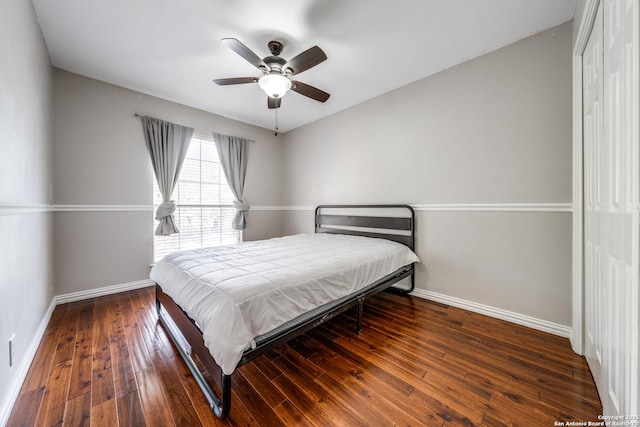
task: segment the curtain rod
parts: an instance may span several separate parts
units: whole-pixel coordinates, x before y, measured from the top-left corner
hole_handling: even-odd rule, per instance
[[[133,113],[133,116],[136,117],[142,117],[145,116],[138,113]],[[244,138],[242,138],[248,141],[249,142],[254,143],[255,141],[250,139]]]

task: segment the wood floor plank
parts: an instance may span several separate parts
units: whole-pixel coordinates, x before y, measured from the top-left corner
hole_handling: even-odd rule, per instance
[[[158,377],[162,384],[166,400],[175,423],[179,426],[188,425],[194,425],[198,423],[198,416],[193,406],[186,393],[178,374],[177,370],[172,366],[171,361],[164,353],[164,350],[154,351],[151,355],[151,360]]]
[[[45,386],[51,370],[59,337],[58,329],[54,326],[46,331],[37,350],[27,375],[19,393],[26,393],[41,388]]]
[[[414,398],[421,393],[427,396],[436,395],[441,403],[455,410],[471,421],[475,424],[480,424],[482,420],[484,411],[487,409],[485,402],[491,398],[491,392],[483,390],[471,383],[459,380],[454,377],[448,377],[432,373],[427,373],[421,382],[417,385],[412,397]]]
[[[123,426],[138,427],[146,426],[146,423],[139,396],[136,389],[128,394],[117,398],[117,412],[119,425]]]
[[[107,426],[112,427],[119,427],[116,409],[116,399],[111,399],[91,407],[91,426],[99,427],[103,427]]]
[[[95,305],[95,311],[93,331],[93,357],[92,368],[94,374],[101,371],[106,370],[111,368],[111,363],[110,340],[108,335],[109,331],[108,318],[108,307],[105,299],[99,299]]]
[[[179,384],[176,386],[172,386],[164,388],[165,397],[172,417],[176,426],[190,426],[200,424],[199,418],[189,398],[185,395],[183,387]]]
[[[342,357],[337,353],[329,349],[314,339],[312,342],[317,352],[309,358],[310,362],[317,366],[325,373],[331,376],[336,381],[341,384],[345,382],[353,376],[361,372],[360,366]]]
[[[7,426],[12,427],[29,427],[34,426],[39,412],[45,390],[45,386],[22,393],[17,398],[8,421]]]
[[[355,339],[351,337],[339,337],[335,342],[324,340],[319,334],[314,331],[310,331],[313,337],[337,353],[360,366],[378,377],[409,397],[414,388],[410,381],[418,378],[407,372],[401,372],[401,376],[406,377],[401,379],[397,373],[391,374],[390,371],[402,369],[393,362],[382,358],[370,348],[363,346]],[[408,383],[405,379],[409,379]]]
[[[283,373],[273,365],[267,355],[264,355],[259,357],[252,362],[269,380],[273,380]]]
[[[157,374],[153,368],[150,368],[136,373],[140,397],[146,423],[151,426],[175,426],[172,415],[169,410],[161,382]]]
[[[63,421],[69,385],[70,376],[72,368],[71,359],[64,362],[53,367],[49,376],[43,398],[38,413],[35,424],[37,426],[54,426],[62,423]]]
[[[76,336],[78,332],[79,318],[79,311],[75,310],[69,310],[62,323],[59,328],[59,334],[58,342],[53,360],[54,365],[62,364],[72,360],[75,350]]]
[[[132,362],[129,353],[129,349],[126,338],[123,336],[119,336],[111,339],[111,351],[113,362],[115,369],[113,373],[116,393],[117,397],[121,397],[129,394],[137,390],[137,385]]]
[[[300,412],[296,406],[292,404],[289,400],[285,400],[273,408],[274,410],[287,426],[307,427],[311,427],[315,425],[306,417]]]
[[[395,420],[388,418],[384,413],[377,410],[377,408],[369,406],[360,400],[357,395],[352,392],[341,384],[337,382],[327,374],[324,373],[316,378],[315,382],[322,387],[324,391],[342,404],[362,420],[369,425],[384,426],[393,426],[396,424]]]
[[[228,420],[220,420],[214,415],[205,398],[188,368],[182,361],[176,349],[169,345],[168,350],[168,356],[172,364],[175,368],[186,395],[190,400],[196,412],[201,425],[206,426],[229,426]]]
[[[394,402],[397,400],[405,400],[406,396],[395,395],[380,388],[374,382],[368,381],[366,376],[361,373],[347,380],[342,386],[360,398],[364,405],[377,408],[378,410],[389,414],[397,426],[413,426],[426,425],[425,423],[409,413],[401,410]],[[430,421],[437,422],[434,416]]]
[[[79,316],[78,330],[81,331],[89,330],[93,328],[93,317],[95,300],[91,299],[89,300],[79,302],[80,311]]]
[[[286,426],[273,410],[272,407],[253,386],[250,382],[245,379],[241,372],[240,372],[232,377],[232,385],[237,394],[242,401],[251,402],[251,413],[259,425],[270,426]]]
[[[246,402],[242,401],[238,395],[232,389],[232,401],[236,403],[231,411],[228,418],[225,420],[232,426],[255,426],[259,425],[255,418],[252,415],[250,410],[250,402]],[[249,408],[247,408],[248,404]]]
[[[297,410],[303,414],[317,425],[324,426],[338,425],[336,420],[332,416],[332,412],[328,410],[322,405],[323,401],[314,399],[302,390],[303,389],[286,375],[279,375],[273,382],[275,386],[279,388],[282,393],[288,396],[291,403]]]
[[[91,423],[91,414],[92,410],[91,405],[91,394],[90,391],[68,400],[65,407],[64,420],[64,425],[82,427],[89,427]]]
[[[313,400],[326,406],[328,411],[338,425],[368,425],[368,423],[357,413],[349,409],[345,402],[337,398],[318,383],[317,380],[323,373],[315,368],[312,363],[302,357],[297,356],[297,353],[289,352],[285,351],[285,354],[274,360],[274,364],[280,367],[284,374],[296,379],[297,384],[300,386],[301,391],[311,397]],[[288,398],[291,399],[291,395],[287,394]]]
[[[93,354],[92,329],[82,328],[78,331],[72,364],[72,369],[69,393],[67,399],[72,400],[91,391],[91,384],[93,371],[92,366]]]
[[[232,377],[232,408],[227,420],[217,419],[163,327],[156,318],[154,288],[143,289],[61,305],[55,309],[9,419],[8,427],[52,425],[165,426],[206,426],[283,425],[326,426],[346,425],[443,426],[475,425],[498,426],[547,426],[559,421],[596,420],[602,409],[586,361],[572,352],[568,340],[442,304],[411,297],[382,293],[366,304],[363,335],[355,335],[355,312],[351,309],[285,345],[276,348],[239,369]]]
[[[91,384],[92,406],[95,406],[100,404],[115,397],[115,386],[113,377],[112,368],[94,371]]]
[[[132,366],[134,372],[139,372],[147,369],[151,367],[148,350],[145,345],[144,341],[138,320],[135,314],[133,302],[132,298],[127,298],[123,303],[122,318],[124,333],[127,343],[129,356]]]
[[[272,407],[274,407],[286,400],[286,396],[279,392],[277,388],[272,387],[271,382],[255,364],[250,363],[241,367],[239,371],[242,375],[256,390],[267,403]]]

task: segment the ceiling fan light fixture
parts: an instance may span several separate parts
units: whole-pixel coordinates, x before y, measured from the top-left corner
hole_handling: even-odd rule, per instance
[[[284,96],[291,88],[292,84],[290,80],[286,77],[280,74],[273,73],[262,76],[258,81],[258,84],[263,91],[270,97],[275,98],[280,98]]]

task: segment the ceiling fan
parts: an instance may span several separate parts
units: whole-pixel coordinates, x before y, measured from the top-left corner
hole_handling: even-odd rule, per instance
[[[327,59],[326,54],[317,46],[308,49],[288,61],[279,56],[283,48],[283,44],[278,41],[269,41],[268,46],[271,55],[262,59],[240,41],[234,38],[225,38],[221,41],[239,55],[257,68],[264,74],[260,77],[242,77],[217,79],[213,81],[219,85],[230,85],[252,83],[257,83],[264,90],[268,97],[268,109],[280,108],[282,97],[290,90],[323,103],[329,98],[330,94],[312,86],[289,78],[303,72],[319,64]]]

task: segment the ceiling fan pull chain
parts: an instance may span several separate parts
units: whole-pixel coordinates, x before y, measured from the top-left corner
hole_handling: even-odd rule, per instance
[[[274,110],[275,118],[275,134],[277,137],[278,133],[278,110],[276,109]]]

